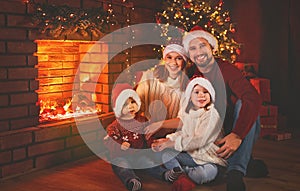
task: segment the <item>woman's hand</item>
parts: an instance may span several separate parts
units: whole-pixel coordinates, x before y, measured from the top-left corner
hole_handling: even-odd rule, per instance
[[[148,139],[153,135],[159,130],[160,130],[163,122],[162,121],[160,122],[156,122],[152,123],[145,128],[145,135],[146,139]]]

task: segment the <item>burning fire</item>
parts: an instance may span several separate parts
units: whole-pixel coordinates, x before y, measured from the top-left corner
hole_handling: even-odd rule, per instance
[[[46,101],[41,99],[39,102],[40,110],[39,121],[41,122],[57,120],[65,119],[70,118],[77,117],[90,114],[94,114],[96,113],[100,114],[102,113],[101,109],[101,105],[96,105],[87,99],[86,96],[82,95],[75,95],[72,99],[68,98],[62,98],[55,100],[46,100]]]

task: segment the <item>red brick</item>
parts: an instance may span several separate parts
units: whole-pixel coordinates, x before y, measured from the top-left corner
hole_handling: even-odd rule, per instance
[[[16,148],[17,147],[27,145],[31,143],[32,143],[32,132],[21,132],[17,133],[14,133],[10,134],[0,137],[0,150],[3,149],[3,150],[6,149]]]
[[[1,59],[0,66],[5,67],[9,67],[22,66],[26,66],[26,56],[12,55],[14,56],[8,55],[0,55],[0,61]]]
[[[37,142],[41,142],[43,141],[56,139],[61,138],[68,136],[70,136],[71,130],[69,125],[64,125],[66,126],[58,127],[51,127],[39,130],[34,132],[35,141]]]
[[[0,79],[3,79],[1,80],[6,79],[7,79],[7,69],[4,69],[0,68]]]
[[[38,99],[37,93],[33,92],[28,92],[30,93],[26,93],[12,94],[10,97],[10,104],[13,105],[19,105],[31,103],[36,103]]]
[[[112,88],[113,90],[113,85],[105,84],[103,84],[102,87],[102,93],[107,94],[111,94]]]
[[[5,15],[4,14],[0,14],[0,26],[4,26],[6,22],[5,17]]]
[[[115,116],[113,112],[105,114],[104,113],[101,117],[101,123],[104,128],[105,128],[115,120]]]
[[[102,107],[102,112],[106,113],[111,112],[112,112],[112,108],[111,107],[109,103],[109,105],[103,104]]]
[[[28,127],[32,127],[38,125],[39,118],[38,116],[36,117],[29,117],[17,119],[12,119],[11,122],[11,130],[22,129],[20,128]]]
[[[75,135],[79,133],[78,128],[80,129],[80,133],[82,134],[86,134],[87,133],[99,131],[99,128],[100,122],[98,118],[93,116],[87,120],[83,120],[83,118],[76,120],[76,126],[72,126],[72,135]]]
[[[0,121],[0,133],[3,132],[10,130],[9,129],[9,121],[7,120],[5,121]],[[1,144],[0,147],[1,149]]]
[[[39,86],[39,82],[35,80],[31,80],[29,81],[30,91],[34,90],[38,90]]]
[[[98,131],[94,132],[86,133],[81,133],[80,135],[86,144],[88,144],[92,142],[95,142],[97,139],[97,135]]]
[[[6,51],[6,43],[4,42],[0,42],[0,53],[5,53]]]
[[[35,43],[33,42],[29,42],[26,41],[22,42],[8,42],[7,44],[7,48],[9,53],[24,53],[33,54],[31,53],[36,52],[36,48],[37,48]]]
[[[22,161],[22,162],[15,163],[8,165],[2,167],[2,177],[7,177],[20,174],[27,172],[28,172],[33,169],[33,160],[29,159],[31,160]]]
[[[67,76],[73,76],[75,75],[74,70],[75,69],[57,69],[55,70],[39,70],[38,72],[38,76],[41,77],[52,77]]]
[[[30,16],[20,15],[8,15],[7,18],[7,24],[8,26],[17,27],[24,27],[24,31],[26,36],[26,31],[25,27],[28,28],[32,28],[36,26],[33,26],[31,22],[31,18]]]
[[[21,1],[0,1],[1,12],[8,13],[25,13],[26,11],[26,4]]]
[[[37,68],[14,68],[12,69],[8,69],[8,79],[35,79],[37,77],[38,73]]]
[[[73,150],[72,148],[72,158],[74,159],[78,159],[87,157],[92,155],[94,153],[85,145],[83,146],[74,148]]]
[[[56,151],[63,150],[64,148],[64,140],[55,140],[57,141],[52,141],[39,144],[36,144],[28,147],[28,155],[29,157],[43,154]]]
[[[0,109],[0,114],[1,112],[0,119],[1,120],[6,119],[10,119],[22,117],[28,116],[28,110],[27,106],[19,106],[17,107],[1,108]]]
[[[9,81],[7,82],[0,82],[0,93],[9,93],[27,91],[29,90],[28,86],[28,82],[26,81]]]
[[[101,94],[102,93],[98,94],[94,94],[93,102],[94,101],[95,102],[108,104],[110,102],[109,95]]]
[[[83,7],[84,9],[89,8],[99,7],[100,6],[100,2],[92,0],[84,0],[83,3]]]
[[[40,107],[39,106],[35,104],[36,105],[30,105],[29,108],[29,116],[39,116]]]
[[[56,6],[63,5],[67,5],[73,7],[80,7],[80,0],[63,0],[65,1],[57,0],[48,0],[48,3],[51,4],[58,5]]]
[[[27,56],[27,65],[30,66],[34,66],[38,64],[38,61],[37,56]]]
[[[0,95],[0,106],[7,106],[9,103],[8,95]]]
[[[7,163],[11,161],[11,152],[10,151],[6,151],[4,152],[0,152],[0,166],[5,163]]]
[[[25,148],[15,149],[13,151],[13,161],[16,161],[21,160],[26,158],[26,148],[24,147]]]
[[[38,157],[36,159],[35,167],[38,169],[43,169],[49,167],[66,162],[71,160],[71,151],[64,151],[62,152],[58,152]]]
[[[82,136],[76,135],[78,136],[73,136],[66,139],[66,148],[75,147],[75,146],[84,145],[84,142],[82,138],[80,137]]]
[[[0,27],[0,39],[3,40],[24,40],[26,39],[26,35],[27,35],[26,29],[22,29],[8,28],[3,28],[1,29]]]
[[[121,73],[123,70],[123,65],[121,64],[110,64],[109,67],[109,73]]]

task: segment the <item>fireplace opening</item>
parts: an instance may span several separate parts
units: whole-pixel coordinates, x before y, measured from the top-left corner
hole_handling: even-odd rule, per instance
[[[107,45],[98,42],[90,41],[58,40],[36,40],[37,46],[37,51],[35,54],[38,59],[38,64],[35,66],[38,67],[38,75],[39,89],[37,90],[38,96],[38,104],[40,108],[39,121],[41,123],[82,116],[92,114],[103,114],[109,112],[109,94],[110,86],[108,82],[109,78],[109,72],[107,68],[108,56]],[[98,74],[100,70],[102,74]]]

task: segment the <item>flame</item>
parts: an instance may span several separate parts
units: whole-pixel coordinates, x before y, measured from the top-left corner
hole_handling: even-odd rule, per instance
[[[40,110],[39,121],[41,122],[57,120],[65,119],[82,116],[85,115],[94,114],[96,113],[101,114],[102,112],[101,105],[94,105],[94,104],[83,99],[74,99],[67,98],[69,99],[46,100],[42,100],[42,98],[39,102]],[[84,97],[80,96],[82,97],[80,98],[86,98]]]

